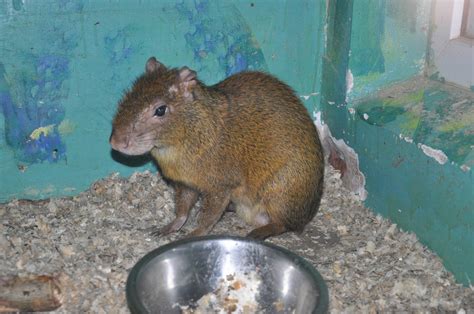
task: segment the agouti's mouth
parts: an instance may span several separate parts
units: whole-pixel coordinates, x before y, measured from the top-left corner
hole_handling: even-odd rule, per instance
[[[113,136],[110,141],[110,142],[112,149],[124,155],[129,156],[136,156],[143,155],[149,153],[151,149],[148,147],[134,145],[134,143],[129,141],[123,141],[117,140]]]

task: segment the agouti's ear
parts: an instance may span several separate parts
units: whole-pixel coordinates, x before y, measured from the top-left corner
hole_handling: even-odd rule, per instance
[[[162,64],[154,57],[150,57],[147,62],[145,67],[146,73],[150,73],[160,70],[158,69],[163,69],[165,68],[163,64]]]
[[[192,70],[191,71],[188,67],[184,67],[179,70],[179,88],[182,92],[184,97],[188,99],[192,100],[193,96],[192,92],[194,87],[196,86],[197,82],[196,72]]]

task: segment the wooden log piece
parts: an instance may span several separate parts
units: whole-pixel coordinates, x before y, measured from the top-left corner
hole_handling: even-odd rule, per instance
[[[0,277],[0,312],[9,312],[42,311],[51,311],[60,307],[62,303],[62,294],[58,277],[43,275],[32,275],[28,276],[18,276]]]

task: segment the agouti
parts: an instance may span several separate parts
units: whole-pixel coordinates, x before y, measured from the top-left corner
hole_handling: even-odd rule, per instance
[[[199,81],[195,72],[186,67],[178,69],[165,67],[152,56],[146,63],[146,72],[136,79],[131,90],[127,91],[120,102],[114,119],[110,143],[113,149],[128,155],[140,155],[150,152],[157,162],[163,176],[171,182],[175,189],[176,219],[154,233],[165,234],[177,231],[183,226],[198,198],[202,197],[202,206],[198,220],[198,226],[189,236],[206,235],[219,220],[230,203],[238,215],[256,228],[249,233],[250,237],[262,239],[288,231],[302,231],[305,225],[312,220],[318,209],[323,189],[324,162],[322,149],[316,128],[306,110],[291,88],[273,76],[259,72],[243,72],[231,76],[216,85],[208,86]]]

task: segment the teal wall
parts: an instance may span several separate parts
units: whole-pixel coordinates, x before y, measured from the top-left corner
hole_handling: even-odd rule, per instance
[[[347,94],[348,103],[352,103],[358,99],[370,95],[384,87],[423,73],[425,66],[431,10],[431,0],[358,0],[354,1],[350,50],[349,69],[353,77],[353,86]]]
[[[111,127],[110,122],[122,92],[142,70],[148,57],[153,55],[169,66],[188,66],[198,71],[199,76],[207,83],[212,84],[235,72],[248,69],[257,69],[271,72],[290,84],[297,92],[311,111],[318,101],[321,77],[325,1],[297,0],[222,1],[212,0],[167,1],[125,0],[118,1],[52,0],[36,1],[0,0],[0,174],[0,201],[16,198],[40,198],[78,193],[88,187],[93,181],[116,171],[126,176],[135,170],[153,167],[149,164],[136,168],[123,165],[112,159],[108,142]]]
[[[459,94],[437,82],[423,81],[416,86],[418,82],[413,79],[407,82],[385,90],[382,95],[370,98],[357,104],[355,117],[350,124],[352,129],[356,130],[352,142],[359,156],[360,168],[366,177],[366,188],[368,192],[367,205],[399,225],[404,230],[414,231],[422,242],[435,251],[442,258],[446,268],[452,272],[461,283],[470,284],[474,276],[474,179],[472,170],[474,165],[474,123],[474,95]],[[424,153],[422,146],[433,149]],[[458,104],[456,109],[452,104]]]
[[[368,196],[365,202],[367,206],[398,224],[402,229],[415,232],[420,240],[440,256],[448,270],[452,271],[459,281],[469,285],[474,279],[474,190],[473,166],[474,162],[474,94],[431,81],[423,77],[429,50],[429,37],[431,25],[431,1],[401,0],[334,0],[328,10],[328,41],[323,64],[321,105],[324,119],[336,139],[343,139],[358,155],[361,172],[365,175]]]

